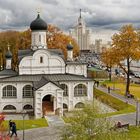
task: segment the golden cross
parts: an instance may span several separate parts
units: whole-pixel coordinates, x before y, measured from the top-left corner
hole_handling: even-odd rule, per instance
[[[42,7],[38,7],[36,10],[38,14],[40,14],[42,9],[40,8]]]
[[[8,46],[8,52],[10,49],[10,45],[8,41],[7,48]]]

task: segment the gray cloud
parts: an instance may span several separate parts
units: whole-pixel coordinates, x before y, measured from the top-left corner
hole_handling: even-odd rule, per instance
[[[79,9],[82,8],[82,16],[86,22],[87,26],[93,28],[97,27],[101,29],[106,29],[115,30],[119,28],[123,25],[129,23],[133,23],[136,27],[140,27],[140,15],[139,17],[140,9],[140,5],[139,0],[133,0],[133,2],[130,0],[27,0],[29,1],[21,0],[0,0],[0,30],[11,29],[25,29],[29,28],[30,22],[36,18],[36,14],[37,8],[41,8],[41,15],[43,19],[47,21],[47,23],[54,24],[63,29],[63,30],[67,30],[75,25],[76,25],[78,16],[79,16]]]

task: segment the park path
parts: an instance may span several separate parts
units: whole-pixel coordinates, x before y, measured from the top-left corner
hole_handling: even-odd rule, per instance
[[[40,128],[36,128],[28,130],[25,130],[25,139],[23,140],[60,140],[60,138],[63,128],[62,126],[50,126],[48,127]],[[18,134],[19,140],[22,140],[23,138],[23,131],[18,131]]]
[[[49,115],[45,116],[45,117],[47,121],[49,126],[64,126],[65,124],[63,119],[56,115]]]
[[[44,117],[47,119],[49,127],[37,128],[32,129],[28,130],[25,130],[25,140],[60,140],[60,137],[62,132],[64,128],[65,123],[64,122],[59,116],[53,115],[48,115]],[[23,131],[18,131],[18,134],[19,140],[22,140],[23,138]]]
[[[109,117],[112,121],[117,122],[119,121],[123,123],[129,123],[131,125],[135,125],[136,123],[136,112],[132,113],[122,114],[120,114]],[[107,94],[108,94],[126,103],[127,101],[127,103],[136,107],[136,101],[135,99],[127,98],[124,96],[120,94],[116,93],[112,90],[111,89],[110,93],[108,93],[108,89],[107,88],[99,87],[101,86],[97,87],[96,88],[106,93]],[[139,109],[138,118],[137,122],[138,121],[139,123],[140,119],[140,110]],[[140,109],[140,104],[140,102],[138,108]]]
[[[116,93],[112,90],[110,90],[110,93],[108,93],[108,89],[107,88],[99,87],[101,86],[97,87],[96,88],[106,93],[107,94],[108,94],[126,103],[126,102],[131,105],[136,106],[136,100],[134,99],[128,98],[120,94]]]

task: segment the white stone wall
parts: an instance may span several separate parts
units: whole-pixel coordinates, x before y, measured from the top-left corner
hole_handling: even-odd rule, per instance
[[[43,116],[42,111],[42,99],[47,95],[51,95],[55,98],[54,99],[53,103],[54,111],[58,108],[61,108],[63,112],[63,90],[58,87],[52,83],[51,82],[47,84],[42,87],[36,91],[35,92],[35,117],[37,118],[41,118]]]
[[[31,43],[33,43],[31,45],[33,50],[36,50],[38,48],[47,48],[46,39],[46,31],[32,31]]]
[[[82,82],[78,81],[80,82],[76,81],[78,82],[63,82],[59,84],[66,84],[68,87],[68,96],[64,96],[63,99],[63,103],[67,105],[68,107],[68,111],[70,111],[74,109],[76,104],[79,103],[84,103],[84,104],[88,101],[92,101],[93,99],[93,84],[92,80],[91,82]],[[74,88],[79,84],[84,84],[87,88],[87,96],[75,97],[74,94]]]
[[[23,98],[22,95],[23,92],[22,91],[24,86],[27,85],[32,85],[32,83],[30,82],[24,83],[26,82],[15,83],[17,82],[7,83],[2,83],[1,82],[0,87],[1,92],[4,86],[11,85],[17,88],[17,98],[11,99],[13,98],[2,98],[2,91],[0,94],[0,112],[3,112],[3,108],[7,105],[12,105],[16,107],[16,112],[21,112],[23,111],[23,107],[28,104],[33,106],[33,107],[35,111],[35,117],[37,118],[41,118],[43,114],[42,113],[42,99],[47,95],[52,95],[54,98],[53,104],[54,108],[54,112],[57,108],[61,108],[62,113],[63,111],[63,103],[65,103],[68,107],[68,111],[72,110],[74,109],[76,104],[80,102],[81,103],[85,103],[88,101],[92,101],[93,99],[93,82],[83,82],[79,81],[75,82],[70,81],[68,82],[62,82],[59,84],[66,84],[68,87],[68,96],[63,96],[63,90],[51,82],[45,85],[36,91],[35,91],[34,95],[34,99],[32,98]],[[74,96],[74,88],[79,84],[84,84],[87,88],[87,96],[77,97]]]
[[[68,55],[67,53],[67,59],[68,61],[72,61],[73,59],[73,50],[69,50],[67,51]]]
[[[6,59],[6,69],[11,69],[11,63],[12,59]]]
[[[19,66],[19,73],[20,75],[25,74],[51,74],[55,73],[53,74],[60,73],[65,73],[65,64],[64,60],[60,57],[58,56],[52,55],[46,50],[38,50],[32,55],[34,56],[28,56],[23,58],[20,63]],[[43,59],[43,63],[40,63],[40,58],[42,57]]]
[[[12,105],[16,107],[16,112],[20,112],[23,111],[23,107],[28,104],[33,106],[33,98],[23,98],[22,96],[22,92],[23,94],[22,90],[25,85],[32,85],[32,83],[28,82],[27,83],[23,82],[22,83],[16,82],[9,82],[7,83],[0,83],[0,92],[1,90],[0,95],[0,112],[3,112],[3,108],[7,105]],[[2,91],[5,86],[8,86],[6,85],[11,85],[15,87],[17,90],[17,98],[2,98]]]
[[[87,77],[87,65],[85,64],[81,65],[77,65],[73,64],[74,65],[70,64],[67,64],[66,69],[66,73],[74,74],[79,75],[85,75],[83,76]]]

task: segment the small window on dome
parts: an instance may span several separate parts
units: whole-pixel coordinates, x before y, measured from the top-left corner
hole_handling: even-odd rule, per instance
[[[39,35],[39,42],[41,42],[41,35]]]
[[[40,57],[40,63],[43,63],[43,57]]]

